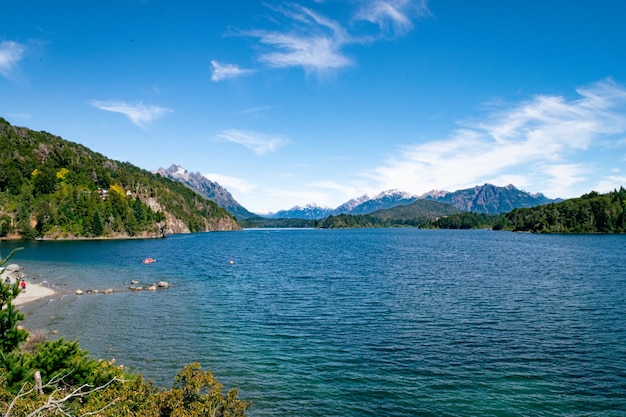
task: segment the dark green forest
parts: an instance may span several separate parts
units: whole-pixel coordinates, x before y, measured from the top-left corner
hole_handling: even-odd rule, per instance
[[[621,186],[620,189],[606,194],[600,194],[596,192],[591,192],[580,197],[546,205],[525,209],[516,209],[506,214],[494,224],[494,229],[499,229],[540,233],[626,233],[626,190]]]
[[[465,212],[457,214],[438,218],[424,227],[447,229],[469,229],[492,228],[499,222],[503,215],[495,215],[479,213]]]
[[[234,219],[214,202],[204,199],[182,185],[160,177],[126,162],[114,161],[79,144],[70,142],[46,132],[37,132],[25,128],[12,126],[0,117],[0,237],[11,235],[28,239],[37,238],[50,238],[162,236],[169,217],[183,223],[191,232],[211,230],[224,220],[232,224],[234,229],[240,228]]]

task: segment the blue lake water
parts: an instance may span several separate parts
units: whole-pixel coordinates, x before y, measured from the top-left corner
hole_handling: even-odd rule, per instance
[[[113,359],[161,385],[171,386],[175,373],[191,361],[211,370],[226,387],[238,386],[242,398],[253,401],[250,416],[579,416],[583,415],[622,416],[626,414],[626,235],[540,235],[485,231],[442,231],[407,229],[376,229],[372,230],[246,230],[238,232],[169,236],[159,240],[72,242],[1,242],[2,255],[18,244],[26,247],[13,258],[35,280],[46,280],[61,292],[54,300],[25,306],[27,328],[57,330],[67,339],[76,339],[97,358]],[[176,286],[157,292],[122,292],[75,296],[74,289],[124,289],[132,279],[146,283],[169,281]],[[149,256],[158,262],[144,266],[140,261]]]

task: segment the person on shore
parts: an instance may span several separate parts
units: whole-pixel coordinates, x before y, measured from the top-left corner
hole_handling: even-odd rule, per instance
[[[20,282],[20,287],[23,293],[24,291],[25,293],[26,288],[26,284],[24,280],[22,278],[21,284]]]

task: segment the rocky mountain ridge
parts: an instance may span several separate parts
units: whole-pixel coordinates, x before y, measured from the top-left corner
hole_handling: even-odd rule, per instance
[[[152,172],[166,178],[173,180],[182,184],[204,197],[214,202],[239,219],[245,219],[257,217],[257,215],[247,210],[236,201],[229,191],[218,183],[211,180],[198,172],[189,172],[181,166],[173,163],[168,169],[160,167]]]
[[[528,208],[560,201],[562,199],[551,199],[546,197],[540,193],[530,193],[518,189],[511,184],[504,187],[500,187],[487,183],[487,184],[453,192],[434,190],[421,196],[421,198],[432,200],[453,205],[462,211],[486,214],[496,214],[509,212],[516,208]]]

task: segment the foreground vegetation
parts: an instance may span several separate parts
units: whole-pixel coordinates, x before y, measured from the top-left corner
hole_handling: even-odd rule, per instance
[[[4,417],[49,416],[85,416],[118,417],[122,416],[149,417],[157,416],[166,417],[186,416],[197,417],[213,416],[232,417],[244,416],[251,404],[239,398],[236,387],[223,394],[223,387],[209,370],[204,372],[196,362],[187,366],[175,376],[173,388],[169,389],[156,388],[150,381],[144,381],[142,377],[125,372],[122,366],[115,365],[114,361],[97,361],[90,358],[88,353],[80,348],[79,343],[60,339],[51,342],[41,333],[30,334],[18,324],[25,316],[15,308],[12,302],[20,291],[18,284],[11,285],[1,282],[0,287],[0,415]],[[16,251],[12,251],[5,259],[0,258],[0,266],[7,262]]]

